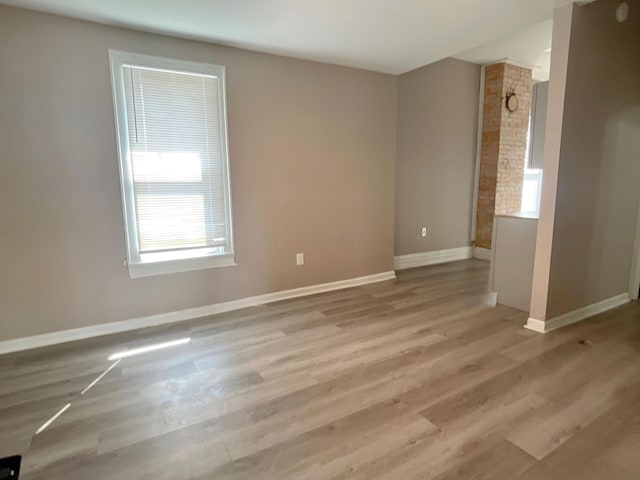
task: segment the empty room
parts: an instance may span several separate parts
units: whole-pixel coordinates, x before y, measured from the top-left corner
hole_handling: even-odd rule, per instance
[[[639,480],[640,467],[640,0],[316,1],[0,0],[0,480],[270,480],[389,479],[480,480]]]

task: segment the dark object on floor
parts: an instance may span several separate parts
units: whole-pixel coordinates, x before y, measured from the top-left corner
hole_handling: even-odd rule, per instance
[[[21,460],[21,456],[17,455],[17,456],[8,457],[0,459],[0,480],[17,480],[19,477],[20,466]]]

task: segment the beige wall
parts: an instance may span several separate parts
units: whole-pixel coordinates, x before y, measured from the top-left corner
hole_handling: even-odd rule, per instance
[[[398,118],[395,229],[395,256],[466,246],[470,245],[470,226],[471,222],[479,94],[480,66],[454,59],[447,59],[400,76],[398,82]],[[427,226],[427,238],[422,238],[420,232],[422,226]]]
[[[0,266],[0,340],[138,317],[319,283],[392,270],[397,79],[392,76],[274,56],[126,30],[0,6]],[[228,112],[235,240],[238,266],[131,280],[122,264],[125,249],[107,48],[227,65]],[[295,253],[305,252],[305,267],[295,266]],[[468,171],[472,159],[455,159]],[[471,144],[467,125],[462,143]]]
[[[550,70],[552,73],[549,85],[544,147],[542,189],[537,230],[531,296],[530,317],[545,321],[548,296],[549,278],[554,227],[556,198],[564,109],[571,30],[574,5],[570,4],[557,9],[554,13],[553,26],[551,64]]]
[[[550,263],[548,274],[548,297],[544,306],[536,305],[536,313],[549,319],[584,306],[627,292],[631,265],[640,192],[640,58],[640,10],[632,4],[629,21],[619,25],[614,18],[618,0],[600,0],[582,7],[574,7],[571,24],[559,157]],[[554,99],[554,68],[552,64],[550,98]],[[534,294],[533,302],[543,297],[534,285]],[[555,158],[544,159],[544,172],[548,174],[547,164]],[[543,187],[543,197],[550,195],[546,183]],[[541,210],[541,222],[546,214],[544,206]],[[536,271],[535,281],[540,281],[540,271]]]

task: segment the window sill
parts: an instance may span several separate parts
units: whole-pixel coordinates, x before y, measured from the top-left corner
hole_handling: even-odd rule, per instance
[[[155,262],[137,263],[128,265],[128,269],[130,278],[136,278],[199,270],[214,268],[228,267],[237,265],[233,253],[229,253],[191,258],[185,258]]]

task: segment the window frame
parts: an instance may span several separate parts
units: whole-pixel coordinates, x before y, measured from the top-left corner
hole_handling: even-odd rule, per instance
[[[529,181],[536,181],[536,186],[535,209],[531,211],[523,210],[522,205],[524,201],[524,194],[521,201],[521,207],[520,209],[521,213],[533,214],[537,217],[539,214],[541,199],[543,171],[543,169],[532,169],[526,168],[523,177],[523,192],[524,190],[524,182]]]
[[[233,235],[233,226],[228,148],[226,94],[226,70],[224,66],[186,61],[114,50],[109,50],[109,59],[120,177],[121,193],[127,257],[126,261],[130,278],[141,277],[236,265]],[[123,66],[133,66],[217,77],[218,81],[219,115],[223,183],[225,203],[225,216],[228,244],[224,253],[214,253],[217,247],[197,247],[176,252],[173,258],[169,255],[163,260],[143,260],[139,249],[135,202],[135,198],[125,92]],[[195,256],[190,256],[189,252],[202,254]],[[179,252],[184,252],[181,257]]]

